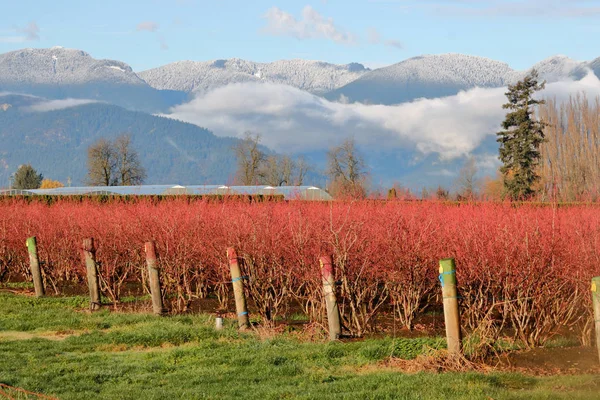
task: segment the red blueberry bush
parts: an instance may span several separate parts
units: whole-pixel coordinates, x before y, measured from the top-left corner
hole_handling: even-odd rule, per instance
[[[540,345],[562,329],[572,328],[587,331],[591,327],[589,282],[592,277],[600,274],[600,209],[595,206],[571,206],[565,207],[492,203],[451,204],[432,201],[281,202],[211,201],[180,197],[160,201],[142,198],[127,201],[62,200],[50,205],[18,199],[4,199],[0,204],[0,279],[5,281],[28,275],[28,258],[24,240],[29,236],[37,236],[45,280],[58,294],[66,285],[85,285],[85,272],[80,253],[84,237],[95,238],[103,292],[117,303],[126,284],[146,282],[143,243],[148,240],[156,240],[163,285],[172,310],[187,311],[193,299],[215,296],[225,309],[230,297],[230,279],[226,247],[235,247],[241,259],[251,303],[266,325],[271,324],[292,305],[298,304],[313,321],[323,320],[322,284],[318,260],[321,254],[333,255],[341,311],[345,328],[350,333],[358,336],[378,328],[377,317],[382,309],[394,310],[396,318],[410,329],[418,317],[430,307],[439,307],[438,259],[449,257],[456,258],[462,318],[465,328],[475,332],[483,327],[497,334],[503,329],[530,346]]]

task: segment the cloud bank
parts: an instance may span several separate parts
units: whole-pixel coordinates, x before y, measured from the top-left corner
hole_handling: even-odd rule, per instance
[[[293,153],[326,149],[348,137],[354,137],[358,144],[366,148],[383,149],[413,149],[422,155],[437,154],[441,160],[450,160],[470,154],[499,130],[506,111],[501,108],[506,101],[504,88],[487,89],[476,88],[447,97],[434,99],[423,99],[397,105],[367,105],[359,103],[347,104],[332,102],[292,87],[268,83],[241,83],[226,86],[201,94],[190,102],[173,108],[167,116],[206,127],[221,136],[240,136],[247,130],[260,133],[264,144],[278,151]],[[549,84],[541,95],[565,100],[571,95],[584,91],[590,99],[600,95],[600,82],[595,75],[590,74],[580,81],[568,81]]]

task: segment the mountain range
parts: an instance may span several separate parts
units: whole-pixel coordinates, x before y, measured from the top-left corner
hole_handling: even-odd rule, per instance
[[[421,98],[437,99],[474,88],[499,88],[514,83],[528,72],[512,69],[508,64],[482,57],[459,54],[425,55],[411,58],[383,68],[370,69],[359,63],[339,65],[319,61],[289,60],[261,63],[238,59],[203,61],[181,61],[137,73],[123,61],[95,59],[85,51],[56,47],[48,49],[23,49],[0,55],[0,167],[12,172],[20,163],[39,162],[47,175],[60,179],[70,178],[80,184],[85,176],[85,150],[92,141],[101,136],[113,137],[123,132],[130,132],[148,171],[148,181],[152,183],[214,183],[230,181],[235,165],[230,149],[237,141],[215,130],[216,135],[198,126],[158,116],[168,115],[173,108],[212,91],[235,84],[264,83],[293,87],[325,101],[336,103],[359,103],[377,105],[405,104]],[[583,79],[590,71],[600,77],[600,58],[590,61],[576,61],[564,56],[553,56],[534,65],[542,79],[552,82]],[[374,161],[372,170],[378,174],[377,180],[388,182],[406,173],[418,178],[422,166],[406,161],[396,169],[392,164]],[[317,164],[324,165],[324,151],[317,151],[314,156]],[[367,155],[367,161],[375,155],[390,149],[377,149]]]

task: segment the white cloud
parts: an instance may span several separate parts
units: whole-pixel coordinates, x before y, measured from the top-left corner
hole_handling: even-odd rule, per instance
[[[69,99],[54,100],[50,100],[41,102],[27,107],[27,111],[40,112],[45,112],[58,110],[67,108],[74,107],[97,102],[96,100],[84,99],[79,99],[67,98]]]
[[[159,29],[159,24],[153,21],[144,21],[140,23],[139,23],[136,28],[137,31],[142,31],[155,32]]]
[[[319,38],[331,40],[337,43],[346,44],[353,44],[357,41],[355,35],[336,26],[332,18],[327,18],[323,16],[310,6],[306,5],[302,12],[302,18],[298,19],[291,14],[284,11],[277,7],[273,7],[267,11],[264,17],[267,21],[267,25],[263,28],[263,32],[273,35],[286,36],[291,36],[301,40]]]
[[[16,34],[13,36],[0,36],[0,43],[23,43],[23,42],[39,40],[40,38],[39,34],[40,30],[39,27],[35,21],[31,21],[29,24],[23,27],[15,27],[11,30]]]
[[[207,128],[221,136],[239,136],[245,131],[250,130],[261,134],[264,144],[276,150],[290,153],[325,149],[345,138],[352,136],[362,146],[383,149],[405,148],[416,149],[421,155],[436,154],[443,160],[454,159],[471,153],[486,140],[492,140],[506,112],[501,105],[506,102],[505,88],[486,89],[477,88],[448,97],[435,99],[424,99],[392,106],[336,103],[288,86],[265,83],[244,83],[228,85],[200,95],[190,102],[173,108],[169,117],[193,123]],[[600,80],[591,74],[582,80],[548,84],[544,95],[565,99],[571,94],[583,91],[591,98],[600,95]],[[494,159],[482,155],[478,162],[483,167],[494,168]]]
[[[391,47],[398,49],[403,49],[404,47],[402,42],[397,40],[389,39],[384,42],[385,45]]]
[[[396,49],[403,49],[403,45],[401,41],[392,39],[383,39],[382,36],[376,28],[370,27],[367,31],[367,38],[369,43],[375,45],[380,44],[384,44],[385,46],[392,47]]]

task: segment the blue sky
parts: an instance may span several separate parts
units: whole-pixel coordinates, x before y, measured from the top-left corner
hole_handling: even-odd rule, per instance
[[[600,56],[596,38],[600,32],[600,1],[586,0],[514,1],[436,0],[315,0],[311,1],[167,0],[64,0],[44,1],[25,0],[15,1],[1,0],[0,29],[0,53],[27,47],[51,47],[57,45],[85,50],[95,57],[122,60],[139,71],[179,60],[207,60],[237,57],[257,61],[297,58],[314,59],[337,63],[360,62],[375,67],[393,63],[421,54],[456,52],[483,56],[507,62],[513,68],[524,69],[551,55],[564,54],[577,60],[590,60]]]

